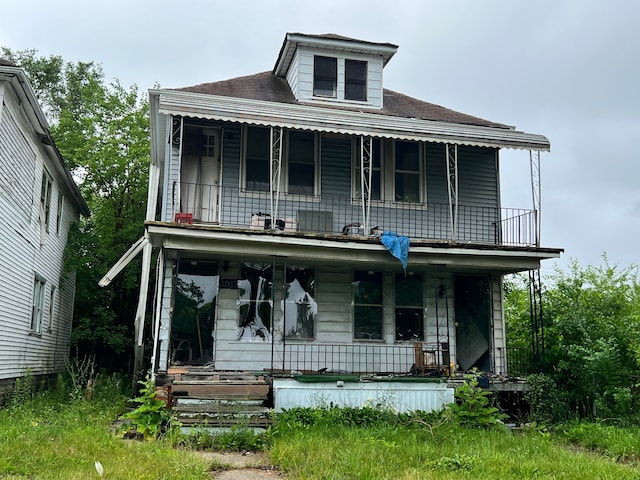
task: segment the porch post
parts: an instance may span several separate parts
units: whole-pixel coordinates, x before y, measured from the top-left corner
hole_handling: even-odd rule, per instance
[[[270,150],[271,157],[270,162],[270,204],[271,226],[272,229],[276,228],[275,222],[276,222],[278,214],[278,206],[280,195],[281,158],[282,156],[282,137],[283,131],[282,127],[271,127],[270,132],[271,149]]]
[[[449,203],[450,223],[451,229],[451,239],[455,241],[457,237],[458,199],[458,146],[455,144],[446,144],[447,160],[448,191]]]
[[[155,310],[152,323],[152,331],[153,347],[151,359],[151,373],[152,379],[155,379],[155,375],[158,368],[159,347],[160,343],[159,337],[161,316],[162,294],[164,286],[164,275],[165,271],[164,258],[164,249],[160,248],[157,260],[157,265],[155,289],[156,291]]]
[[[184,122],[182,117],[172,116],[171,135],[171,143],[172,147],[177,147],[178,151],[178,171],[181,171],[182,154]],[[172,199],[173,210],[170,214],[170,219],[174,218],[175,213],[180,212],[181,198],[181,181],[174,182],[173,198]]]
[[[541,214],[541,182],[540,159],[540,151],[530,151],[530,163],[531,179],[532,197],[534,213],[535,243],[538,248],[540,245],[540,236]]]
[[[363,226],[364,232],[370,232],[370,227],[369,223],[370,215],[370,197],[371,189],[373,144],[372,137],[361,136],[360,149],[360,161],[361,159],[360,170],[362,212]]]

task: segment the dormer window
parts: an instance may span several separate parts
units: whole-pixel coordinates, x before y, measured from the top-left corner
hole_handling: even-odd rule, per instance
[[[315,55],[314,58],[314,68],[313,91],[314,96],[318,96],[335,98],[337,91],[337,59],[335,58]]]
[[[367,101],[367,62],[365,61],[346,59],[345,62],[345,99],[359,101]]]

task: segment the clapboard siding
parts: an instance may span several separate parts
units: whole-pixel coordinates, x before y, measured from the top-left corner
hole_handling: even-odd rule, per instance
[[[0,119],[0,266],[0,371],[0,380],[22,376],[28,368],[33,375],[54,373],[63,369],[70,338],[75,288],[75,277],[63,278],[63,254],[67,241],[70,224],[78,221],[79,207],[70,200],[73,196],[57,173],[58,169],[46,152],[16,100],[5,89],[4,102]],[[40,193],[42,178],[45,169],[52,179],[49,227],[47,234],[40,231]],[[35,274],[44,280],[42,323],[40,332],[31,332],[32,305]],[[57,224],[59,197],[63,201],[59,230]]]

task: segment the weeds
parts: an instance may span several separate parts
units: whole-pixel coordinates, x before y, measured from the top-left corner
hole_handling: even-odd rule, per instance
[[[470,427],[478,427],[485,428],[497,425],[501,425],[507,415],[503,413],[496,407],[491,404],[490,398],[491,392],[485,390],[478,386],[478,375],[474,372],[466,375],[466,382],[461,386],[456,388],[455,395],[457,402],[448,406],[448,411],[454,421],[463,426]]]

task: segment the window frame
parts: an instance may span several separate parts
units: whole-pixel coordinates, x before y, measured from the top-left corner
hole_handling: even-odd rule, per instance
[[[44,303],[46,284],[46,280],[41,276],[36,273],[34,275],[32,301],[32,308],[30,326],[30,333],[38,335],[42,333],[42,329],[44,312]]]
[[[312,132],[300,130],[292,130],[288,129],[285,133],[286,143],[285,153],[284,157],[285,161],[284,189],[287,194],[309,197],[310,196],[316,196],[320,194],[319,182],[320,176],[320,158],[321,142],[319,133],[314,131]],[[297,135],[298,133],[303,134],[311,134],[313,137],[313,179],[312,192],[310,193],[291,191],[291,186],[290,182],[291,176],[291,134]],[[292,163],[303,164],[309,164],[309,162],[298,162],[300,161]]]
[[[392,204],[399,208],[411,205],[419,205],[426,206],[427,193],[426,188],[426,176],[425,172],[426,156],[424,142],[406,140],[386,139],[373,137],[374,150],[374,158],[379,155],[380,168],[378,168],[380,177],[379,182],[380,198],[370,198],[371,204]],[[416,174],[418,178],[418,201],[404,201],[396,199],[396,174],[401,173],[411,173],[404,170],[396,169],[397,157],[396,142],[416,143],[418,150],[418,170]],[[360,137],[355,137],[352,146],[352,198],[355,204],[361,201],[360,170]],[[379,141],[379,148],[375,145]]]
[[[383,342],[384,340],[384,289],[384,274],[380,271],[374,271],[354,270],[352,274],[352,324],[353,332],[352,336],[354,341],[363,342]],[[358,321],[357,315],[359,307],[365,307],[378,309],[379,315],[379,337],[373,337],[370,335],[367,339],[363,336],[357,336],[357,330],[356,325]],[[374,276],[377,283],[379,299],[379,303],[357,301],[357,288],[356,284],[366,278],[365,275]]]
[[[424,341],[425,337],[425,320],[424,295],[425,287],[423,274],[416,274],[409,272],[405,277],[405,273],[398,273],[394,274],[394,340],[396,343]],[[401,309],[403,311],[412,310],[420,312],[420,325],[415,329],[419,331],[419,335],[412,338],[399,338],[398,314]],[[405,305],[400,303],[398,296],[400,292],[406,292],[407,288],[399,288],[400,283],[411,279],[419,279],[419,288],[420,300],[419,304],[409,304]]]
[[[61,190],[59,188],[58,191],[57,207],[56,216],[56,234],[59,234],[62,222],[63,211],[64,207],[64,196]]]
[[[325,98],[337,98],[338,94],[338,58],[324,55],[313,55],[313,78],[312,93],[314,97]],[[326,88],[320,88],[319,83],[324,82],[332,85],[331,93],[323,93],[330,90]],[[325,70],[320,70],[320,66],[329,67]],[[321,65],[324,61],[325,65]],[[327,65],[330,63],[334,65]]]
[[[41,194],[40,203],[41,213],[45,218],[40,218],[40,222],[45,228],[46,233],[49,233],[51,212],[51,200],[53,185],[53,179],[45,167],[43,169],[41,187]]]
[[[368,61],[348,58],[344,58],[344,100],[367,103],[368,99]],[[357,87],[362,89],[362,98],[358,97],[359,98],[348,96],[350,86],[353,87]],[[356,65],[364,67],[364,79],[354,78],[354,77],[358,72],[353,71],[353,69]]]
[[[286,268],[285,275],[285,280],[287,291],[287,296],[282,300],[285,307],[285,312],[283,312],[283,334],[286,341],[296,340],[307,341],[311,341],[315,340],[317,320],[317,307],[315,285],[317,278],[317,274],[316,269],[309,267],[297,267],[294,266]],[[307,309],[311,311],[309,316],[306,322],[302,321],[302,323],[311,324],[311,336],[303,335],[305,327],[301,327],[302,331],[297,330],[291,335],[287,329],[286,311],[290,308],[296,308],[296,321],[301,322],[299,316],[300,312],[296,305],[308,305]],[[310,301],[297,302],[288,300],[288,290],[295,279],[300,283],[299,276],[311,278],[311,286],[308,290],[303,284],[301,286],[311,299],[315,305],[315,313],[313,305]]]
[[[271,127],[266,127],[251,125],[244,125],[242,131],[242,167],[241,186],[240,190],[243,192],[252,193],[269,192],[271,188],[270,170],[271,154]],[[260,129],[268,131],[267,155],[266,158],[255,157],[257,161],[265,161],[267,165],[267,189],[263,189],[249,188],[248,183],[249,159],[249,150],[250,130],[253,129]]]
[[[48,318],[47,331],[50,332],[52,331],[54,316],[56,312],[55,310],[57,294],[57,288],[52,284],[50,288],[49,299]]]
[[[392,187],[392,201],[397,204],[423,204],[425,196],[424,193],[425,188],[424,169],[424,157],[423,152],[424,148],[421,148],[421,142],[410,141],[406,140],[393,140],[392,151],[393,171],[391,179]],[[397,198],[398,194],[397,189],[397,177],[399,173],[402,174],[409,174],[417,176],[418,184],[417,201],[400,200]],[[411,144],[415,144],[417,149],[417,154],[418,170],[402,169],[398,168],[398,143]]]

